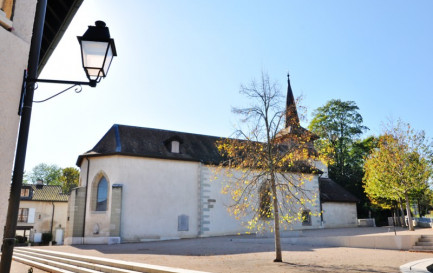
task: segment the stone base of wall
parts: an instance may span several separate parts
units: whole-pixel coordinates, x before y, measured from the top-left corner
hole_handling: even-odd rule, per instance
[[[64,243],[66,245],[75,245],[94,244],[120,244],[121,242],[121,238],[119,237],[72,237],[69,237],[65,238]]]
[[[64,244],[67,245],[79,245],[83,244],[83,237],[66,237],[64,240]]]

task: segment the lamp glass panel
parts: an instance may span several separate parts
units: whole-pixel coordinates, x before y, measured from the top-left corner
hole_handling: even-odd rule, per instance
[[[111,64],[111,62],[113,58],[113,56],[111,44],[107,45],[109,46],[107,53],[107,54],[103,69],[104,75],[105,76],[107,75],[109,68]]]
[[[107,46],[109,46],[109,42],[105,42],[83,41],[82,39],[82,50],[83,66],[87,69],[89,76],[97,77],[104,76],[106,71],[102,71],[103,68],[105,68],[104,61],[107,50]]]

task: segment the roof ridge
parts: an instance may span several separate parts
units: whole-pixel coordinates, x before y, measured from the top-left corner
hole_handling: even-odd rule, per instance
[[[208,137],[219,138],[226,139],[230,137],[217,136],[213,135],[195,133],[180,131],[172,130],[157,128],[146,127],[129,125],[118,124],[114,124],[112,127],[116,126],[119,127],[127,127],[141,129],[147,129],[159,131],[164,132],[176,133],[192,135]]]
[[[119,126],[120,125],[117,124],[113,125],[115,132],[116,147],[115,151],[117,152],[121,152],[122,150],[121,140],[120,139]]]

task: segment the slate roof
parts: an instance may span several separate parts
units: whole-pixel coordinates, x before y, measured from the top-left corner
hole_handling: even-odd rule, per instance
[[[341,186],[331,179],[327,178],[319,178],[320,188],[320,198],[321,202],[359,202],[360,200],[356,197],[346,190]]]
[[[201,162],[205,164],[216,165],[220,164],[224,159],[220,154],[216,146],[216,141],[224,139],[220,137],[180,132],[149,128],[121,125],[115,124],[109,130],[95,146],[93,149],[84,154],[79,156],[76,164],[80,167],[82,162],[85,157],[93,157],[111,155],[121,155],[168,159]],[[299,171],[309,173],[313,172],[318,173],[322,172],[304,162],[298,162],[294,168]],[[180,142],[180,153],[171,153],[170,148],[171,140],[176,140]]]
[[[68,200],[68,194],[63,194],[62,191],[62,187],[57,185],[43,185],[42,187],[38,185],[23,185],[22,188],[26,188],[30,187],[32,189],[29,198],[23,197],[21,197],[21,200],[32,201],[46,201],[53,202],[51,201],[60,202],[67,202]]]
[[[192,161],[202,162],[206,164],[219,164],[222,159],[214,142],[223,138],[204,135],[150,128],[121,125],[114,124],[110,129],[95,146],[94,148],[83,155],[80,155],[77,161],[79,167],[84,157],[89,156],[114,155],[124,155],[146,157],[168,159]],[[180,142],[180,153],[171,153],[170,148],[171,140],[176,140]]]

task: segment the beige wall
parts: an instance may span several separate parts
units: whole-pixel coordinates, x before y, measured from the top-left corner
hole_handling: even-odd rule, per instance
[[[37,232],[45,233],[51,231],[51,226],[53,207],[52,202],[40,201],[27,201],[21,200],[20,204],[20,208],[31,208],[35,209],[34,223],[18,223],[18,226],[32,226],[36,233]],[[54,202],[53,234],[58,227],[64,228],[66,227],[67,213],[68,202]]]
[[[322,204],[323,216],[324,226],[325,228],[348,227],[357,227],[357,212],[356,203],[334,202],[326,202]]]
[[[13,30],[10,32],[2,27],[0,27],[0,156],[0,238],[3,238],[3,229],[5,222],[7,211],[7,207],[15,147],[17,139],[17,134],[19,118],[17,114],[22,82],[23,72],[27,66],[30,43],[36,5],[36,0],[16,0],[13,21]]]

